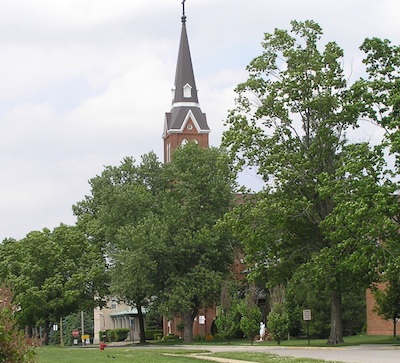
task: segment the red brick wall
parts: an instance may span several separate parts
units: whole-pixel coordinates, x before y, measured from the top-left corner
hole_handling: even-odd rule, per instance
[[[366,310],[367,316],[367,335],[393,335],[393,321],[386,321],[380,318],[373,310],[376,303],[375,299],[370,289],[366,291]],[[400,332],[400,322],[397,322],[397,331]],[[378,285],[379,289],[384,289],[385,284]]]
[[[216,308],[206,309],[205,314],[202,310],[199,315],[195,319],[193,323],[193,337],[200,336],[204,338],[206,335],[211,334],[211,328],[213,323],[216,316]],[[171,333],[181,337],[182,333],[177,330],[176,326],[180,321],[180,317],[176,317],[170,321],[170,327]],[[163,316],[163,327],[164,335],[168,335],[168,323],[167,319]],[[205,324],[199,324],[199,316],[201,315],[205,316]]]
[[[185,139],[189,142],[195,139],[202,148],[209,148],[209,133],[198,133],[198,132],[191,119],[189,119],[185,128],[182,133],[173,133],[166,136],[164,140],[164,162],[167,162],[167,145],[169,142],[170,146],[171,154],[181,143]],[[187,125],[191,125],[193,127],[189,130]]]

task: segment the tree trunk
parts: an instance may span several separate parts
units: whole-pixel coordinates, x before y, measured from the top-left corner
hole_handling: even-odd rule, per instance
[[[396,328],[397,323],[397,319],[395,317],[393,320],[393,338],[396,339],[397,333],[397,326]]]
[[[194,320],[192,313],[189,312],[181,314],[181,318],[184,324],[183,335],[183,341],[186,342],[192,342],[193,340],[193,318]]]
[[[44,329],[43,344],[47,346],[48,344],[49,346],[50,332],[50,321],[46,319],[44,327]]]
[[[335,290],[332,290],[331,295],[331,326],[330,335],[327,344],[334,345],[343,343],[342,326],[342,310],[341,297],[341,293]]]
[[[146,342],[145,332],[144,319],[142,308],[143,307],[139,304],[137,304],[138,316],[139,322],[140,340],[140,344],[145,344]],[[133,337],[132,338],[133,340]]]

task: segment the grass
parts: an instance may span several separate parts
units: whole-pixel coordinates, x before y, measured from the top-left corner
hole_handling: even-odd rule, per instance
[[[187,356],[197,352],[194,351],[165,349],[133,348],[107,348],[103,352],[98,349],[75,348],[41,347],[36,350],[36,358],[38,363],[51,363],[55,362],[59,363],[109,363],[113,362],[118,363],[216,363],[214,361],[199,359]],[[244,360],[262,363],[321,363],[326,361],[303,358],[280,357],[276,355],[261,353],[250,353],[242,352],[228,353],[223,353],[213,354],[210,356],[230,358],[238,360]]]
[[[174,347],[158,342],[150,344],[146,347],[107,347],[103,352],[97,347],[89,348],[69,347],[63,348],[51,346],[47,347],[40,347],[36,349],[36,359],[37,363],[105,363],[107,362],[124,363],[206,363],[212,361],[206,360],[201,360],[187,356],[192,353],[201,353],[207,351],[207,345],[228,345],[227,342],[202,342],[204,346],[204,350],[185,350]],[[282,357],[263,353],[239,352],[226,352],[212,354],[213,357],[220,357],[244,360],[261,363],[321,363],[326,361],[303,358],[296,358]],[[395,344],[400,345],[400,341],[386,336],[354,336],[352,337],[346,337],[344,346],[358,345],[363,344]],[[282,342],[282,346],[307,347],[308,343],[307,339],[295,339]],[[326,347],[326,339],[322,340],[311,340],[310,345],[314,347]],[[250,341],[241,340],[239,341],[232,341],[229,345],[250,345]],[[276,345],[272,342],[255,342],[254,346],[271,346]],[[193,344],[201,344],[200,341]]]
[[[400,339],[394,339],[389,336],[378,336],[358,335],[353,336],[344,337],[344,343],[339,346],[351,346],[365,344],[391,344],[400,345]],[[228,346],[243,345],[250,345],[250,341],[241,339],[239,340],[233,340],[229,343],[226,341],[199,341],[190,343],[196,345],[224,345]],[[299,339],[295,338],[290,340],[285,340],[281,342],[281,346],[294,347],[304,347],[308,346],[308,340],[304,338]],[[327,347],[327,339],[310,339],[310,346],[315,347]],[[164,346],[186,344],[179,341],[157,341],[150,344],[152,345]],[[272,341],[263,342],[255,341],[253,345],[258,346],[262,345],[269,346],[276,346],[276,342]]]
[[[284,357],[272,354],[261,353],[241,352],[227,352],[223,353],[216,353],[211,356],[225,358],[243,360],[260,363],[323,363],[334,363],[336,362],[307,358],[302,358]],[[337,363],[342,363],[341,361]]]
[[[183,356],[182,351],[178,351],[169,349],[126,348],[106,348],[103,352],[98,348],[69,348],[47,347],[41,347],[36,349],[36,359],[38,363],[93,363],[108,363],[112,362],[119,363],[167,363],[171,362],[182,363],[197,363],[202,362],[197,359]],[[178,356],[173,356],[165,355],[165,353],[174,354]],[[185,350],[184,354],[191,354]]]

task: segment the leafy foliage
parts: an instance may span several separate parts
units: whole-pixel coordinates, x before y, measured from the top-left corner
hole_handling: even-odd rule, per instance
[[[280,342],[287,336],[289,329],[289,315],[285,308],[284,304],[276,304],[268,315],[267,322],[267,326],[274,340],[280,345]]]
[[[365,83],[354,89],[348,86],[342,67],[343,52],[335,42],[327,42],[324,47],[319,44],[322,33],[320,26],[313,21],[293,22],[291,31],[277,29],[271,34],[265,34],[262,54],[249,63],[249,80],[237,86],[236,108],[228,116],[229,130],[225,133],[223,142],[227,146],[239,169],[248,166],[257,167],[266,184],[264,189],[247,204],[237,207],[231,214],[230,220],[235,236],[243,242],[251,278],[267,283],[268,287],[287,283],[294,278],[307,280],[318,291],[328,292],[331,303],[331,329],[328,343],[333,344],[342,342],[342,295],[350,288],[364,288],[377,278],[383,251],[382,241],[394,238],[393,211],[397,210],[392,195],[397,186],[387,178],[383,147],[372,147],[366,143],[349,144],[345,131],[359,126],[359,117],[367,112],[360,93],[365,94]]]
[[[233,195],[234,177],[229,166],[227,155],[217,148],[203,149],[193,142],[175,151],[172,163],[162,165],[153,152],[144,156],[141,164],[136,165],[134,160],[126,157],[118,167],[105,167],[101,175],[91,179],[91,195],[74,207],[80,225],[107,253],[110,261],[111,289],[114,294],[129,304],[137,307],[140,315],[141,307],[150,303],[170,318],[180,314],[185,324],[185,340],[191,340],[193,320],[200,308],[211,307],[217,300],[221,281],[230,261],[231,247],[215,229],[216,223],[229,208]],[[141,319],[141,337],[145,337],[143,320]]]
[[[25,238],[19,241],[9,240],[0,245],[0,275],[12,283],[15,293],[15,302],[21,308],[16,316],[20,324],[35,327],[43,326],[45,330],[45,338],[49,340],[50,327],[53,322],[58,322],[61,318],[79,310],[92,309],[101,302],[100,298],[107,292],[104,257],[97,247],[91,244],[84,234],[75,227],[61,225],[52,231],[48,230],[30,232]]]
[[[2,283],[0,287],[0,361],[6,363],[29,363],[34,362],[34,354],[33,347],[28,345],[23,332],[19,330],[15,317],[18,307],[12,302],[13,298],[13,294],[10,288],[6,284]]]
[[[101,174],[90,180],[91,194],[74,206],[74,212],[78,218],[78,225],[83,230],[99,245],[108,258],[110,266],[111,288],[112,294],[130,305],[138,307],[141,342],[145,342],[144,318],[142,308],[150,302],[156,291],[156,286],[160,280],[158,272],[164,270],[159,264],[165,261],[163,243],[166,234],[164,223],[161,219],[162,200],[161,196],[167,185],[162,166],[153,152],[143,156],[141,164],[137,165],[132,158],[126,158],[117,166],[107,166]]]

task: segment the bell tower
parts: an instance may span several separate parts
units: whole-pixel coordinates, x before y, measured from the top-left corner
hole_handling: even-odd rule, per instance
[[[201,111],[199,103],[192,63],[186,27],[185,0],[182,1],[183,9],[183,13],[181,18],[182,24],[175,79],[175,83],[172,89],[172,104],[171,111],[165,114],[165,118],[163,135],[164,145],[164,163],[171,161],[171,153],[179,146],[192,141],[196,142],[202,147],[209,147],[209,142],[208,135],[210,132],[207,122],[206,115]]]

